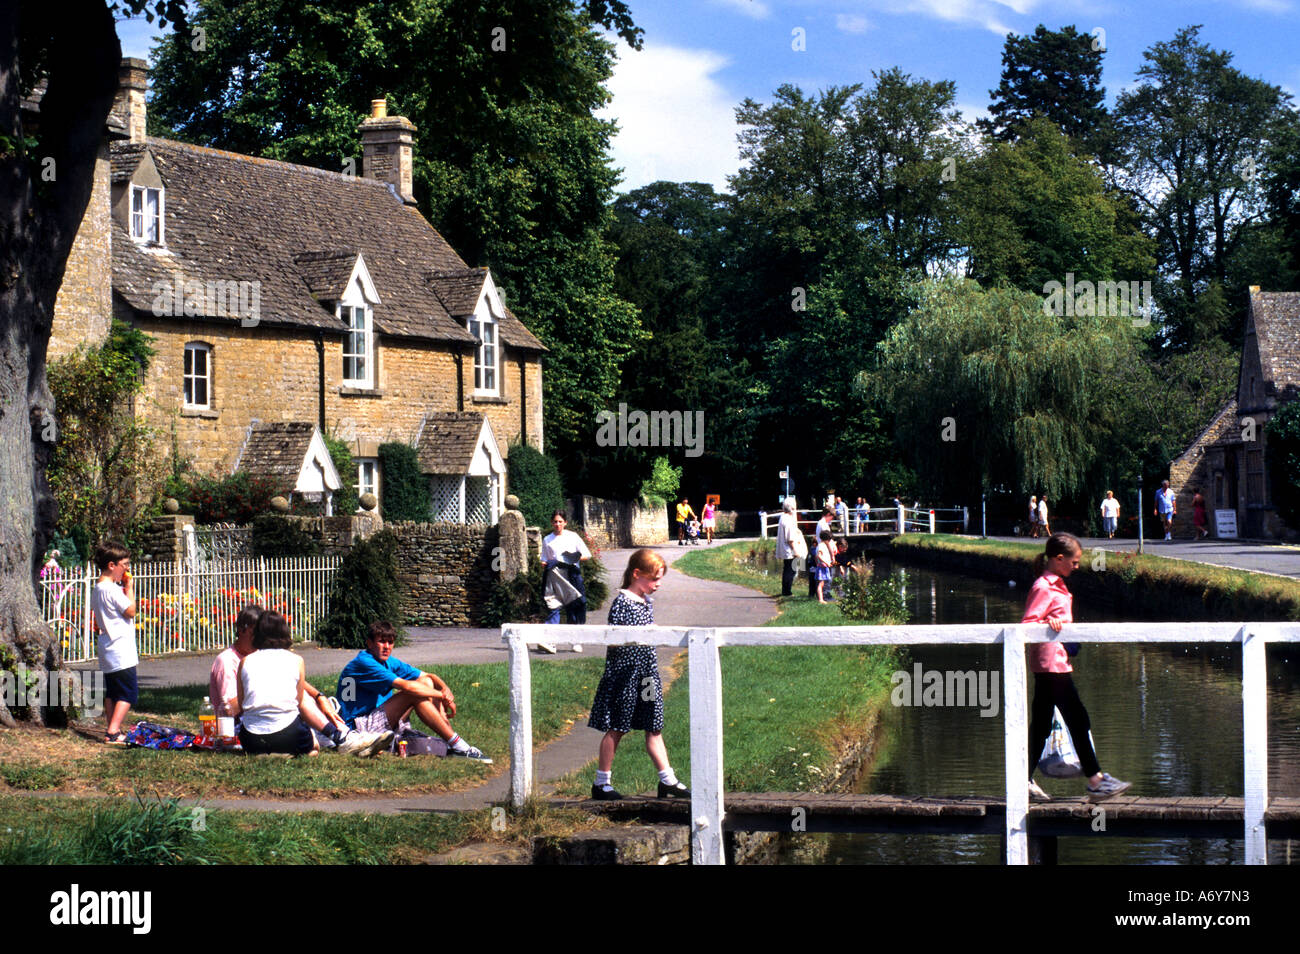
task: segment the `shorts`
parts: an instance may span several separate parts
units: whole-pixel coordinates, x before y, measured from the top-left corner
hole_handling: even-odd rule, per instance
[[[105,698],[112,701],[124,702],[134,706],[138,701],[138,688],[137,667],[132,667],[104,674],[105,686]]]
[[[815,571],[816,575],[816,580],[820,582],[827,582],[831,580],[832,576],[832,571],[830,567],[821,566],[817,566]]]
[[[353,720],[354,728],[360,732],[379,733],[393,731],[400,735],[404,731],[411,729],[409,718],[404,718],[399,725],[395,727],[390,724],[388,716],[384,709],[380,707],[368,713],[358,716]]]
[[[291,724],[276,732],[265,734],[252,733],[241,725],[239,733],[240,742],[245,752],[250,755],[273,754],[303,755],[311,752],[314,747],[314,737],[311,730],[299,715]]]

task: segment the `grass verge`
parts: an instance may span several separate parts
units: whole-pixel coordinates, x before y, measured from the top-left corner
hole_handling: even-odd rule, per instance
[[[366,761],[326,751],[313,758],[250,757],[193,751],[178,752],[109,748],[100,743],[102,723],[87,727],[86,733],[30,729],[0,730],[0,777],[11,788],[123,795],[142,790],[163,797],[256,797],[322,799],[371,794],[420,794],[465,788],[504,770],[508,748],[508,678],[505,663],[440,667],[439,674],[456,689],[459,712],[456,729],[497,761],[493,766],[457,759],[377,757]],[[534,744],[540,744],[562,735],[588,708],[602,669],[601,659],[564,660],[533,663]],[[197,731],[197,713],[207,685],[141,691],[140,703],[127,720],[145,719]],[[310,679],[319,688],[333,692],[338,676],[326,675]]]

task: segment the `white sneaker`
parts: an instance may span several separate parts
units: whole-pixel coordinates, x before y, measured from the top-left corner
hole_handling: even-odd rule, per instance
[[[1102,778],[1096,789],[1087,784],[1087,797],[1089,801],[1096,802],[1122,793],[1131,787],[1131,783],[1119,780],[1106,773],[1102,773]]]
[[[579,654],[583,652],[583,648],[582,644],[572,644],[571,649],[574,653],[579,653]]]
[[[536,644],[539,652],[550,654],[557,654],[557,649],[554,644],[540,642]]]
[[[1028,783],[1028,787],[1029,797],[1031,802],[1044,802],[1051,801],[1051,796],[1042,789],[1032,778]]]
[[[350,754],[360,758],[374,756],[387,747],[393,736],[392,730],[378,733],[371,733],[352,730],[337,747],[338,751],[343,754]]]

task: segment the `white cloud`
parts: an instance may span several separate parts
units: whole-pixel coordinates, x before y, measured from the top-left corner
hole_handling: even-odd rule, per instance
[[[732,9],[755,19],[766,19],[770,14],[770,10],[767,5],[760,0],[714,0],[714,2]]]
[[[868,20],[864,17],[858,15],[844,14],[836,14],[836,28],[842,32],[850,34],[862,34],[866,32],[870,25]]]
[[[613,100],[599,115],[616,120],[620,128],[612,144],[613,163],[624,170],[624,180],[618,189],[627,191],[657,180],[709,182],[718,190],[727,189],[726,176],[740,169],[734,108],[742,97],[727,92],[713,75],[729,64],[728,57],[710,50],[655,45],[648,41],[642,51],[623,50],[607,85]]]

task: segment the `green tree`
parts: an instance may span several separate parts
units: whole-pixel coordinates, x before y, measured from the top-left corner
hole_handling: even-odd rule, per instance
[[[1292,527],[1300,527],[1300,401],[1293,400],[1280,407],[1270,419],[1266,428],[1268,439],[1268,465],[1273,496],[1282,517]]]
[[[564,495],[559,470],[555,461],[528,444],[511,445],[507,461],[507,491],[519,498],[521,511],[528,526],[548,527],[554,511],[564,509]]]
[[[1145,52],[1137,87],[1120,95],[1116,110],[1117,131],[1123,152],[1124,186],[1139,204],[1148,230],[1156,242],[1158,263],[1165,280],[1158,294],[1173,345],[1183,347],[1209,337],[1231,334],[1227,322],[1231,310],[1201,300],[1216,283],[1229,300],[1243,300],[1244,289],[1227,288],[1229,262],[1264,211],[1257,173],[1270,138],[1279,131],[1289,101],[1278,87],[1247,76],[1231,66],[1232,55],[1201,42],[1196,26],[1179,30],[1173,40],[1158,42]]]
[[[991,91],[990,118],[977,121],[980,128],[998,142],[1013,142],[1021,136],[1034,117],[1045,118],[1090,154],[1108,162],[1113,158],[1113,125],[1104,104],[1105,90],[1101,83],[1103,50],[1098,38],[1078,32],[1072,25],[1053,32],[1040,23],[1032,35],[1007,34],[1002,57],[1003,70],[998,88]]]
[[[378,452],[382,483],[381,511],[385,521],[402,521],[427,522],[430,518],[432,506],[430,480],[420,469],[417,449],[409,445],[397,441],[380,445]]]
[[[203,0],[190,22],[205,31],[205,49],[195,51],[189,30],[166,38],[155,51],[151,113],[159,128],[200,144],[339,170],[358,168],[358,123],[372,98],[387,94],[392,112],[408,116],[420,132],[415,157],[415,194],[421,210],[470,264],[489,264],[510,306],[551,350],[545,367],[545,429],[554,453],[564,459],[589,438],[593,416],[616,391],[621,366],[640,333],[634,308],[614,293],[613,252],[604,236],[617,173],[607,162],[613,123],[594,116],[606,101],[614,47],[592,27],[610,27],[636,47],[640,36],[621,0],[536,0],[527,4],[470,0],[324,0],[306,5],[293,0]]]
[[[922,285],[916,306],[879,345],[880,366],[864,379],[895,412],[895,436],[926,485],[942,498],[957,499],[996,486],[1045,492],[1052,500],[1081,489],[1107,425],[1098,419],[1116,372],[1139,357],[1132,323],[1128,318],[1047,315],[1042,296],[1006,288],[982,289],[970,280],[949,280]]]
[[[402,633],[402,589],[397,579],[397,538],[390,530],[381,531],[353,545],[338,568],[332,583],[328,601],[329,613],[318,628],[317,639],[326,646],[354,649],[363,649],[368,625],[376,621],[389,621]]]
[[[1069,138],[1048,119],[1040,116],[1020,124],[1015,142],[990,142],[957,177],[959,229],[969,256],[968,276],[986,285],[1006,283],[1027,291],[1043,291],[1047,281],[1065,282],[1068,272],[1078,281],[1119,280],[1151,280],[1155,264],[1153,248],[1127,198],[1107,189],[1099,169],[1079,154]]]

